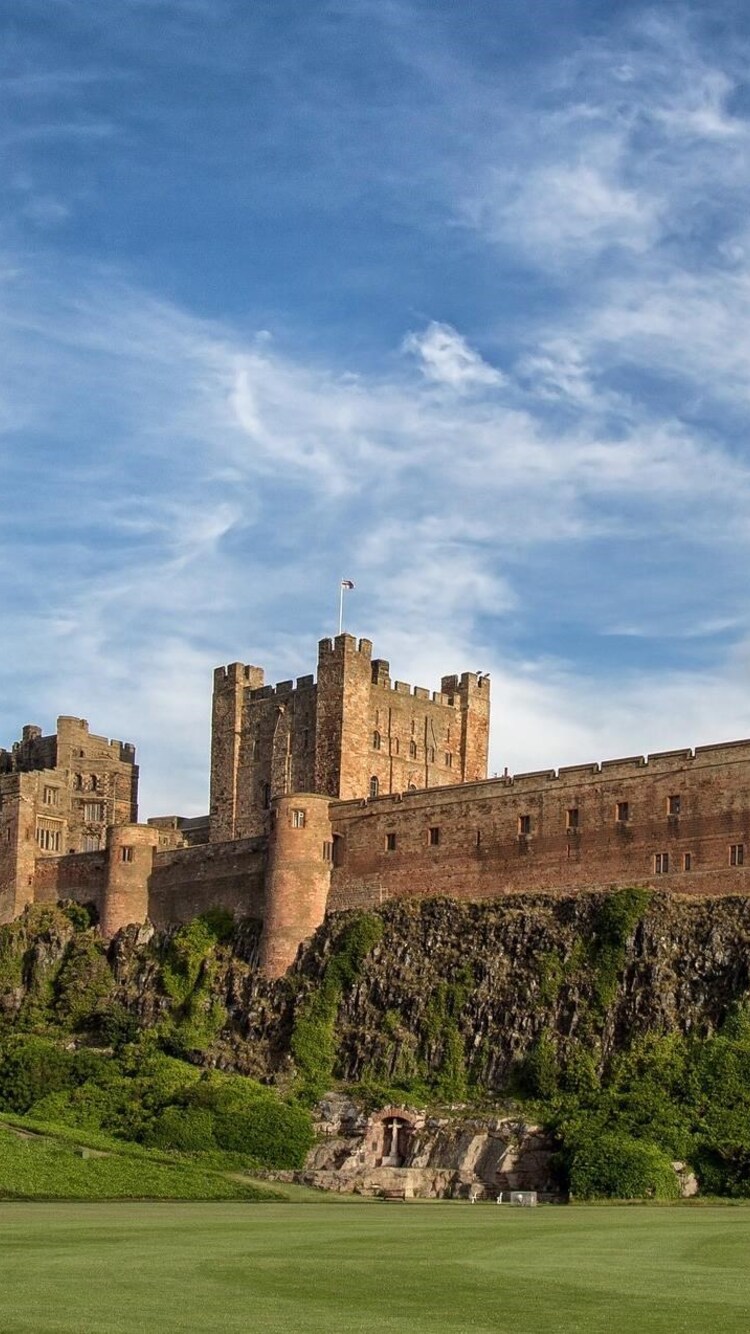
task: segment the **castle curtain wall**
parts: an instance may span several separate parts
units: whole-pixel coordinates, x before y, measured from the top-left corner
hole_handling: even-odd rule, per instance
[[[266,853],[264,839],[245,839],[223,844],[212,844],[155,854],[149,882],[149,919],[159,928],[186,922],[214,907],[221,907],[240,917],[262,918],[264,914]]]
[[[750,742],[726,745],[578,767],[363,802],[336,803],[331,812],[337,852],[328,907],[333,910],[377,904],[389,898],[446,895],[468,900],[519,892],[567,893],[586,888],[645,883],[669,892],[715,894],[748,892],[746,861],[750,858]]]

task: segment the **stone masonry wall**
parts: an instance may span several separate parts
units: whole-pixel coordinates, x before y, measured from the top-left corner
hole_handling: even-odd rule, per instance
[[[155,853],[149,884],[149,918],[159,928],[186,922],[213,907],[222,907],[241,917],[263,918],[264,913],[265,891],[264,887],[266,855],[264,839],[246,839],[218,845],[211,844]]]
[[[389,898],[446,895],[466,900],[530,891],[566,893],[585,888],[622,884],[645,884],[680,893],[745,893],[750,886],[750,741],[613,761],[426,792],[407,793],[371,801],[339,803],[332,807],[335,859],[329,909],[374,905]]]

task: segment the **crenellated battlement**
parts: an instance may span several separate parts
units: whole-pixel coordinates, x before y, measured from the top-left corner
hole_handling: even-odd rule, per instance
[[[339,658],[356,656],[367,662],[371,661],[373,644],[369,639],[363,638],[358,639],[349,633],[344,632],[332,638],[325,638],[319,641],[318,648],[318,659],[319,663],[331,658]]]
[[[270,684],[249,690],[248,697],[250,702],[276,698],[287,697],[295,692],[312,690],[316,688],[316,683],[314,675],[310,674],[295,679],[290,679],[279,682],[274,685]]]
[[[341,802],[339,806],[357,808],[370,804],[382,810],[393,804],[406,803],[416,805],[457,798],[463,800],[482,800],[502,791],[521,793],[597,784],[602,780],[609,784],[622,780],[646,778],[666,778],[685,772],[705,770],[727,764],[750,765],[750,739],[613,759],[552,769],[501,775],[477,781],[441,785],[439,793],[433,788],[409,790]]]
[[[245,687],[250,688],[258,688],[262,686],[264,681],[264,668],[239,662],[233,663],[215,668],[213,675],[214,693],[227,688]]]

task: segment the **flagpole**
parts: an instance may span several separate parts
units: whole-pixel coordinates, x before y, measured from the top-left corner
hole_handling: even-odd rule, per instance
[[[341,635],[343,628],[343,617],[344,595],[346,591],[353,590],[355,586],[354,582],[349,579],[341,579],[340,584],[339,619],[339,635]]]

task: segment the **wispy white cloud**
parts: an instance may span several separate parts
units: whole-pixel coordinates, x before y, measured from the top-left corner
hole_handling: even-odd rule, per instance
[[[458,390],[475,386],[501,385],[505,379],[498,369],[489,365],[467,342],[459,332],[448,324],[432,321],[421,333],[411,332],[403,341],[403,350],[417,357],[423,375],[430,381]]]

